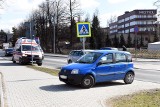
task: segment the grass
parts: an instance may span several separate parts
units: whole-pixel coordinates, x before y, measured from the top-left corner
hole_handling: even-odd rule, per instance
[[[114,107],[160,107],[160,90],[149,90],[151,91],[142,92],[131,95],[123,96],[116,98],[111,99],[109,102],[111,105],[109,106]]]
[[[55,76],[58,76],[59,70],[52,69],[43,67],[41,67],[33,65],[28,65],[27,67],[31,68],[35,70],[37,70],[43,72],[48,73]]]

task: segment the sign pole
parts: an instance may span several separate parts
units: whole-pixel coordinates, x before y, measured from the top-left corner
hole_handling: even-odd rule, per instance
[[[139,30],[138,26],[136,26],[134,27],[135,37],[135,56],[137,61],[137,44],[138,46],[137,41],[137,34]]]
[[[137,61],[137,31],[135,34],[135,55]]]
[[[87,38],[83,37],[83,50],[85,50],[85,39]]]

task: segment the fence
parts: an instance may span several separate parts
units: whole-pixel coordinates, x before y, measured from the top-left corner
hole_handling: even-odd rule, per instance
[[[147,58],[160,59],[160,50],[154,51],[150,51],[146,49],[136,49],[138,50],[132,49],[128,49],[129,52],[131,52],[134,58]]]

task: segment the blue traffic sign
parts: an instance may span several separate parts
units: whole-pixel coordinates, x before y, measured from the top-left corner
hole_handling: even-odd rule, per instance
[[[137,33],[139,30],[138,26],[135,26],[134,28],[134,32]]]
[[[91,37],[91,32],[90,23],[88,22],[78,22],[77,25],[77,37]]]

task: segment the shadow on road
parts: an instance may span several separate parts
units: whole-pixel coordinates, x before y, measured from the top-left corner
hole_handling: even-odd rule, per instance
[[[10,62],[9,64],[8,62],[6,63],[3,62],[2,64],[0,61],[0,66],[23,66],[21,65]]]
[[[42,90],[55,92],[68,91],[81,90],[82,88],[78,86],[74,85],[73,85],[60,84],[56,85],[43,86],[39,88]]]
[[[44,86],[40,87],[41,90],[50,91],[56,92],[67,91],[83,90],[85,89],[82,88],[78,85],[71,85],[61,84],[57,84],[59,85],[54,85]],[[105,82],[103,83],[99,83],[97,84],[93,87],[90,89],[94,88],[107,87],[113,86],[126,85],[124,83],[120,82]]]
[[[109,82],[97,83],[93,88],[106,87],[114,86],[125,85],[125,83],[121,82],[113,81],[115,82]]]

